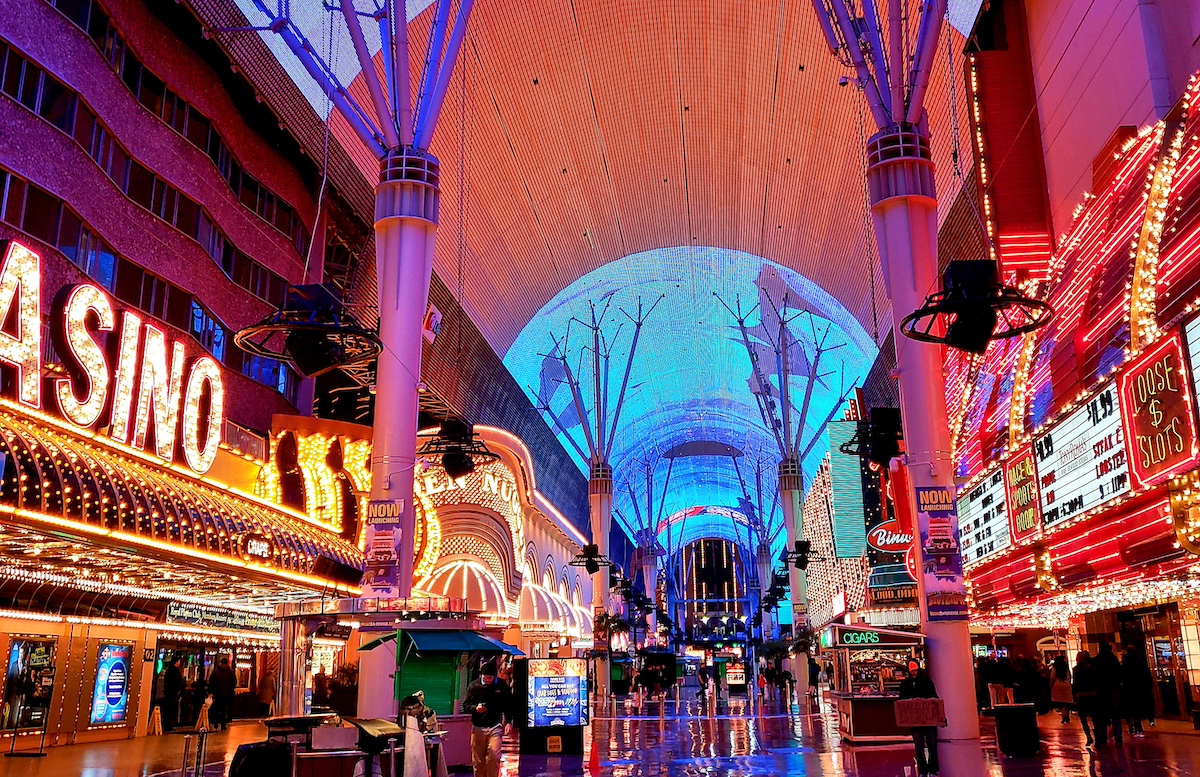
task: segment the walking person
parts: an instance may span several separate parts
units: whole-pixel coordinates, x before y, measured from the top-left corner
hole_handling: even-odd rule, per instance
[[[1131,735],[1138,738],[1144,737],[1143,720],[1147,718],[1153,719],[1154,713],[1153,678],[1143,651],[1127,644],[1121,664],[1121,688],[1120,693],[1121,707],[1120,714],[1129,723]]]
[[[1070,722],[1070,714],[1074,701],[1070,669],[1064,656],[1060,655],[1054,659],[1051,669],[1050,696],[1051,703],[1059,708],[1061,715],[1061,721],[1064,725]]]
[[[170,731],[178,725],[180,712],[180,705],[186,686],[186,680],[180,667],[181,659],[177,657],[171,661],[164,674],[163,687],[164,702],[163,719],[163,731]]]
[[[1107,727],[1097,718],[1098,688],[1096,676],[1088,651],[1078,651],[1072,679],[1073,696],[1088,750],[1094,746],[1103,747],[1107,741]],[[1095,736],[1089,726],[1089,720],[1095,729]]]
[[[472,723],[471,746],[474,777],[498,777],[500,772],[502,737],[511,731],[512,721],[512,696],[510,687],[497,677],[495,661],[486,661],[481,668],[479,677],[468,686],[462,706],[463,712],[471,714]]]
[[[912,729],[912,734],[919,777],[927,777],[938,774],[940,770],[938,755],[937,728],[933,726],[919,726]],[[899,689],[899,699],[938,698],[936,689],[932,680],[915,660],[908,663],[908,675],[902,682]]]
[[[215,729],[227,729],[232,716],[232,710],[237,684],[236,674],[231,667],[228,656],[222,656],[219,660],[218,665],[211,673],[208,682],[208,689],[213,699],[211,714],[213,724]]]
[[[1101,725],[1112,727],[1112,739],[1119,748],[1123,743],[1122,731],[1123,725],[1120,713],[1121,707],[1121,663],[1114,653],[1111,644],[1101,640],[1097,656],[1094,661],[1096,672],[1098,696],[1097,714]]]

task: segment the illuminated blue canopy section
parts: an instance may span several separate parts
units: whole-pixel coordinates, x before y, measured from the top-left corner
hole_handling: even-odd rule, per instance
[[[775,490],[775,468],[781,456],[775,436],[765,424],[754,394],[750,359],[735,317],[724,305],[747,312],[746,326],[761,363],[773,370],[776,361],[769,334],[778,323],[778,301],[787,294],[793,339],[791,397],[797,418],[805,403],[812,364],[817,365],[800,446],[807,485],[828,449],[825,424],[840,417],[842,400],[851,387],[861,384],[878,350],[859,322],[823,289],[790,269],[748,253],[711,247],[673,247],[637,253],[610,263],[582,277],[554,297],[524,327],[504,357],[504,363],[537,406],[548,405],[566,431],[555,430],[586,475],[587,462],[575,449],[588,450],[571,394],[552,358],[554,339],[571,332],[566,350],[572,369],[580,368],[585,399],[591,388],[590,350],[581,363],[584,347],[590,348],[590,334],[571,318],[590,321],[592,302],[599,309],[612,298],[604,332],[613,342],[609,410],[615,405],[633,326],[616,308],[635,311],[639,297],[646,306],[665,295],[642,329],[610,460],[614,474],[614,510],[632,537],[640,510],[643,525],[655,525],[663,542],[679,540],[667,528],[693,539],[709,536],[745,542],[745,532],[727,510],[696,510],[687,515],[689,507],[730,508],[744,519],[742,486],[731,457],[706,455],[675,457],[668,491],[652,521],[645,521],[645,472],[647,461],[654,467],[658,502],[668,466],[662,455],[686,443],[722,443],[744,453],[739,462],[747,488],[753,492],[755,465],[763,470],[763,490],[769,494]],[[676,516],[686,515],[686,525],[674,526]],[[777,378],[767,390],[778,396]],[[589,398],[584,406],[590,418],[593,412]],[[781,532],[775,546],[785,542]]]

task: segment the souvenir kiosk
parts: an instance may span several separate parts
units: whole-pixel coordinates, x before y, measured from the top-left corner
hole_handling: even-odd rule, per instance
[[[846,741],[858,744],[880,744],[911,740],[911,729],[898,727],[895,722],[894,705],[910,659],[921,660],[924,650],[924,636],[918,633],[875,628],[862,625],[832,624],[821,632],[821,647],[834,657],[835,679],[832,696],[838,711],[840,736]]]

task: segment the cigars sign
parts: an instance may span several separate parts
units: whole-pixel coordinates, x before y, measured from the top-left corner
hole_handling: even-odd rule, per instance
[[[1200,454],[1193,405],[1193,397],[1180,333],[1176,331],[1161,339],[1124,367],[1118,379],[1122,419],[1128,453],[1128,468],[1133,483],[1142,486],[1153,485],[1192,467]]]
[[[43,305],[45,301],[39,255],[18,242],[0,243],[0,364],[16,401],[34,409],[55,409],[67,422],[84,429],[100,430],[113,440],[154,455],[169,464],[180,454],[190,469],[203,474],[213,465],[220,440],[223,417],[224,384],[220,367],[210,355],[188,358],[183,341],[168,339],[167,333],[134,310],[117,308],[109,295],[98,286],[86,282],[57,290],[50,305],[49,334],[66,376],[43,377]]]

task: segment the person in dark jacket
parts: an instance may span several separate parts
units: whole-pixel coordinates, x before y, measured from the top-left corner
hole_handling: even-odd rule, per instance
[[[227,729],[230,721],[237,683],[236,674],[231,667],[227,656],[221,656],[217,666],[210,675],[208,682],[208,689],[213,698],[213,702],[210,715],[211,721],[215,729]]]
[[[1095,668],[1092,663],[1088,651],[1078,651],[1076,658],[1076,662],[1072,676],[1072,687],[1075,703],[1088,749],[1092,748],[1094,743],[1101,747],[1107,743],[1107,729],[1097,716],[1099,689]],[[1095,737],[1089,727],[1089,720],[1095,729]]]
[[[1140,738],[1144,736],[1142,721],[1147,718],[1153,719],[1154,713],[1153,678],[1144,651],[1127,644],[1121,664],[1121,678],[1120,685],[1121,715],[1129,724],[1132,736]]]
[[[180,666],[181,658],[174,658],[167,667],[163,680],[164,707],[163,712],[163,731],[170,731],[179,724],[180,704],[186,685],[186,681]]]
[[[940,770],[938,755],[937,728],[932,726],[922,726],[911,729],[915,749],[918,773],[922,777],[938,774]],[[908,676],[901,682],[899,693],[900,699],[928,698],[933,699],[938,698],[934,683],[927,673],[923,671],[915,660],[908,663]]]
[[[480,677],[468,686],[462,705],[463,712],[471,714],[472,724],[471,745],[474,777],[498,777],[501,765],[501,751],[502,737],[512,729],[512,695],[510,687],[497,677],[497,669],[494,661],[487,661],[481,666]]]
[[[1122,746],[1122,721],[1120,716],[1121,702],[1121,663],[1114,653],[1111,644],[1105,641],[1100,641],[1097,655],[1093,662],[1096,670],[1098,697],[1097,713],[1099,725],[1112,727],[1112,737],[1117,746]]]

